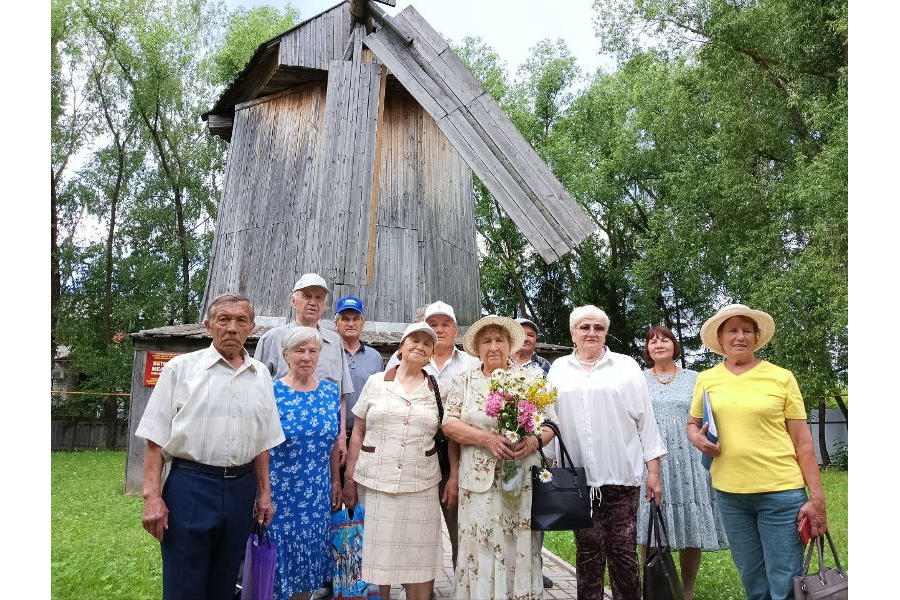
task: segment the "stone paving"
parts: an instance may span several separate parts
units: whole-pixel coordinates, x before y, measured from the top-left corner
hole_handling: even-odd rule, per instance
[[[543,573],[553,581],[553,587],[544,590],[543,600],[567,600],[576,598],[576,585],[574,568],[563,560],[544,548],[542,552],[544,563]],[[443,528],[444,552],[444,575],[435,581],[435,598],[439,600],[444,599],[448,600],[453,598],[453,571],[451,549],[448,535],[445,528]],[[390,600],[405,600],[405,594],[400,585],[392,587]],[[607,587],[605,595],[606,598],[612,598],[611,593]]]
[[[553,587],[544,589],[543,600],[575,600],[577,593],[574,567],[543,547],[542,552],[544,564],[542,573],[553,581]],[[435,581],[434,594],[434,600],[449,600],[453,599],[454,582],[451,548],[448,533],[443,526],[444,558],[444,574]],[[399,584],[392,587],[390,599],[385,598],[381,600],[405,600],[405,592]],[[323,594],[321,589],[311,600],[332,600],[332,596]],[[604,599],[612,599],[610,590],[606,587]]]

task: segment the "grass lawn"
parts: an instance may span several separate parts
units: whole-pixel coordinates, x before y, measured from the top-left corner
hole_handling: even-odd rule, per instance
[[[53,452],[51,456],[51,522],[52,536],[51,559],[51,580],[52,598],[59,600],[81,600],[87,598],[134,600],[161,598],[161,561],[157,543],[140,525],[141,498],[123,495],[125,451],[94,451],[71,453]],[[729,551],[704,553],[698,578],[696,600],[726,600],[743,598],[743,591]],[[844,566],[848,568],[847,547],[847,472],[825,471],[823,475],[831,532]],[[546,532],[545,547],[574,565],[575,548],[571,532]]]
[[[158,600],[161,596],[161,562],[158,543],[141,527],[142,499],[124,495],[125,451],[92,451],[69,453],[53,452],[51,458],[51,584],[52,598],[60,600],[82,600],[88,598],[135,600]]]
[[[744,598],[743,588],[729,550],[712,552],[704,552],[702,558],[695,591],[695,600],[739,600]],[[848,473],[843,471],[824,471],[822,475],[823,485],[825,490],[830,532],[840,555],[842,566],[849,571],[847,551],[847,525],[848,521],[847,506],[847,495]],[[546,532],[544,546],[561,558],[574,565],[575,559],[575,546],[572,532],[563,531],[559,532]],[[679,564],[677,553],[675,553],[675,564]],[[831,564],[830,559],[826,559],[827,564]]]

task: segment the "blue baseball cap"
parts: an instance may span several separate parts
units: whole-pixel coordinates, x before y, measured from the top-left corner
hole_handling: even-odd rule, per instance
[[[335,310],[336,314],[346,310],[354,310],[362,315],[363,311],[363,303],[358,297],[350,296],[346,296],[339,299]]]

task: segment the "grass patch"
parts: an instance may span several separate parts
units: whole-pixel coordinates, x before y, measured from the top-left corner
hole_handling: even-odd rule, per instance
[[[51,582],[52,598],[60,600],[81,600],[85,598],[100,598],[112,600],[156,600],[161,597],[161,561],[158,542],[143,530],[140,521],[142,500],[124,493],[125,451],[92,451],[71,453],[51,452]],[[745,596],[729,550],[703,553],[696,591],[696,600],[738,600]],[[828,471],[822,472],[831,532],[844,566],[849,569],[847,551],[847,471]],[[571,564],[575,563],[575,549],[572,531],[546,532],[544,545],[555,554]]]
[[[712,552],[704,552],[702,558],[695,591],[695,600],[742,600],[745,596],[741,582],[729,550]],[[823,486],[825,491],[830,533],[839,553],[842,564],[849,573],[847,535],[848,514],[847,509],[847,495],[848,475],[846,471],[827,470],[822,473]],[[574,565],[575,561],[575,550],[574,537],[571,531],[545,532],[544,546],[559,557]],[[679,564],[677,553],[675,553],[675,564]]]
[[[68,453],[51,452],[51,597],[60,600],[94,598],[133,600],[158,600],[161,596],[161,560],[158,543],[141,526],[142,501],[140,497],[132,497],[124,495],[125,451],[92,451]]]

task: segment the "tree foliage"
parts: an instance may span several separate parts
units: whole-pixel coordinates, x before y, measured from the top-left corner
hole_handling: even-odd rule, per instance
[[[298,21],[299,14],[292,8],[286,5],[282,12],[272,6],[260,6],[249,9],[239,8],[229,16],[227,23],[223,42],[213,57],[213,69],[212,82],[216,84],[229,84],[243,68],[260,44],[290,29]]]
[[[690,352],[685,362],[701,368],[716,358],[700,350],[699,327],[720,305],[739,301],[771,312],[780,331],[762,354],[796,373],[807,396],[818,399],[846,384],[847,351],[847,3],[780,0],[757,2],[626,0],[594,3],[601,50],[619,53],[620,67],[610,74],[598,73],[579,91],[562,46],[545,41],[536,46],[517,83],[504,83],[506,107],[517,126],[596,222],[597,232],[567,257],[544,266],[487,195],[477,189],[479,229],[488,251],[482,263],[482,289],[486,308],[537,317],[554,341],[568,341],[566,315],[572,306],[590,302],[603,307],[611,317],[610,346],[638,357],[645,330],[659,322],[674,329]],[[504,243],[521,245],[517,260],[494,250]]]

